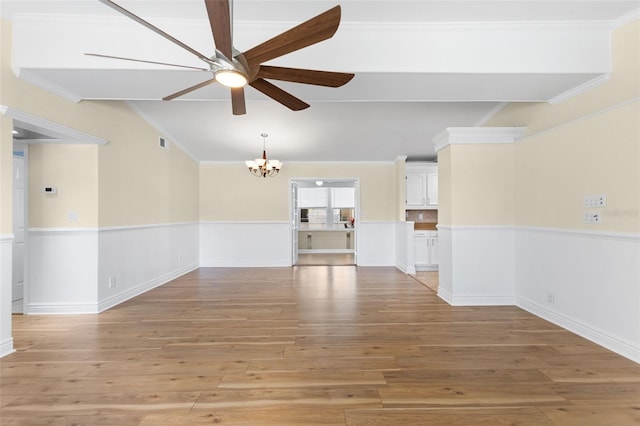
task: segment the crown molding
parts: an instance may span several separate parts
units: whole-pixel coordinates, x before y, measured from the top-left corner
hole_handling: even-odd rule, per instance
[[[435,144],[435,151],[437,152],[450,145],[459,144],[510,144],[514,143],[524,135],[527,127],[449,127],[432,139]]]
[[[553,105],[563,102],[569,99],[593,89],[607,82],[610,78],[610,74],[606,73],[608,74],[603,74],[582,84],[556,96],[548,100],[548,102]]]

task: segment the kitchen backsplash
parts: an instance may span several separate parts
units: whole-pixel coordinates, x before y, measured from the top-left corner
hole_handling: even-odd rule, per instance
[[[420,223],[438,223],[438,210],[406,210],[406,220],[411,222]]]

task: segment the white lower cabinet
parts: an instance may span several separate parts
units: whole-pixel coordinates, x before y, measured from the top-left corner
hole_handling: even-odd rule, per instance
[[[434,270],[438,269],[438,231],[415,231],[414,236],[414,246],[415,266],[416,270]]]

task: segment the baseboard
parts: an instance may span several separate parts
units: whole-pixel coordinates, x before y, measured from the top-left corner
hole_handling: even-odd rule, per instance
[[[451,298],[451,302],[448,302],[453,306],[512,306],[516,304],[515,296],[484,296],[474,295],[462,296],[456,295]]]
[[[81,314],[95,314],[99,313],[97,303],[93,304],[81,303],[82,304],[64,303],[28,303],[26,307],[26,314],[31,315],[58,315]]]
[[[9,338],[0,343],[0,358],[15,352],[15,350],[13,346],[13,338]]]
[[[442,286],[439,286],[438,289],[437,295],[443,300],[450,305],[453,305],[453,297],[451,292],[450,292]]]
[[[24,307],[24,299],[18,299],[20,300],[13,301],[12,304],[12,314],[19,314],[23,313]]]
[[[640,347],[613,337],[605,333],[550,310],[531,301],[523,298],[518,298],[516,302],[517,306],[539,317],[559,326],[591,341],[610,350],[635,362],[640,364]]]
[[[396,265],[396,268],[403,272],[403,273],[411,275],[415,275],[416,271],[415,267],[406,265]]]
[[[144,283],[140,284],[121,293],[112,296],[100,301],[97,307],[97,312],[103,312],[117,305],[164,284],[198,268],[199,266],[196,262],[171,272],[160,276]]]
[[[241,267],[247,268],[262,267],[291,267],[291,261],[285,262],[280,261],[276,260],[270,261],[257,261],[253,262],[246,260],[241,260],[236,262],[230,261],[223,259],[201,259],[200,263],[200,267],[221,267],[219,268],[228,267],[232,268]]]

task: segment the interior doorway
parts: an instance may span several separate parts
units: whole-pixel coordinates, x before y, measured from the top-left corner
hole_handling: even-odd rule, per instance
[[[291,229],[292,265],[302,266],[321,265],[357,265],[357,249],[358,203],[358,180],[341,178],[296,178],[291,180],[291,201],[290,205]]]
[[[13,198],[12,203],[13,209],[12,214],[13,230],[14,238],[12,248],[12,313],[23,313],[24,309],[24,289],[26,265],[26,245],[27,191],[26,177],[27,175],[27,151],[26,144],[21,143],[14,140],[13,147]]]

